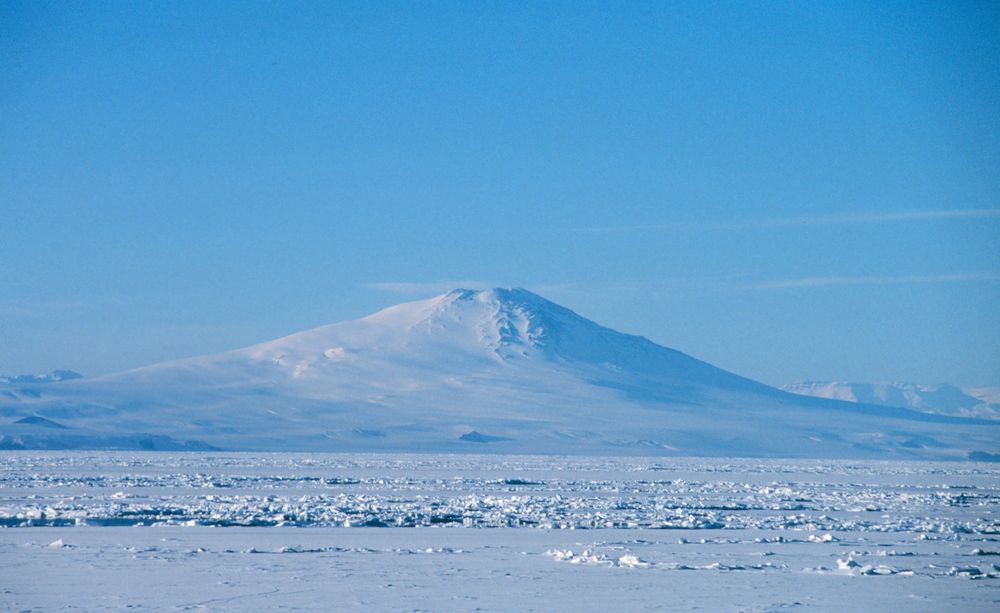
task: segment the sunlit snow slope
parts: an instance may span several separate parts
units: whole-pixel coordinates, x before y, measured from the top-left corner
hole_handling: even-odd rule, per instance
[[[109,376],[48,383],[29,396],[13,388],[0,397],[0,447],[197,449],[466,451],[517,453],[579,453],[837,457],[907,457],[988,459],[1000,451],[997,423],[794,395],[738,376],[641,338],[606,329],[524,289],[498,289],[482,291],[456,290],[435,298],[398,305],[358,320],[325,326],[241,350],[165,363]]]

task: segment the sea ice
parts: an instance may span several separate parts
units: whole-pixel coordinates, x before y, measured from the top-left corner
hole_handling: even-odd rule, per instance
[[[815,610],[880,610],[906,599],[908,610],[996,610],[1000,571],[994,557],[1000,549],[1000,468],[992,464],[630,458],[443,455],[74,453],[0,453],[0,576],[5,576],[0,609],[277,608],[368,610],[652,609],[665,604],[711,610],[772,610],[799,605]]]

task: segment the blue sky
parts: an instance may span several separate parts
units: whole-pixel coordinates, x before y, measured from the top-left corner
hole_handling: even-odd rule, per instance
[[[463,285],[526,286],[603,324],[668,345],[773,385],[803,379],[946,381],[966,385],[1000,385],[1000,9],[994,2],[374,3],[56,3],[8,1],[0,10],[0,374],[71,368],[93,375],[247,345]]]

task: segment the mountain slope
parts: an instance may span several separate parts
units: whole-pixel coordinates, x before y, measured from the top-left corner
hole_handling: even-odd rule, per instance
[[[243,349],[161,364],[108,376],[47,384],[39,398],[0,399],[0,437],[0,445],[29,447],[84,446],[89,435],[95,447],[125,446],[138,436],[158,447],[210,446],[225,449],[465,451],[833,457],[916,457],[965,458],[970,452],[997,453],[996,424],[793,395],[733,374],[647,340],[609,330],[523,289],[457,290],[435,298],[395,306],[361,319],[325,326]],[[33,415],[63,425],[65,429],[14,421]]]

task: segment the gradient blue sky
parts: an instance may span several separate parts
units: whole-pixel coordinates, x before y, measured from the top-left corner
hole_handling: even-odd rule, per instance
[[[995,2],[378,3],[0,2],[0,374],[68,368],[94,375],[174,358],[240,347],[462,285],[524,286],[613,328],[635,333],[771,384],[804,379],[946,381],[964,385],[1000,385],[1000,6]]]

